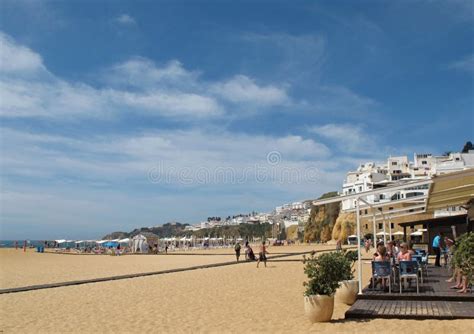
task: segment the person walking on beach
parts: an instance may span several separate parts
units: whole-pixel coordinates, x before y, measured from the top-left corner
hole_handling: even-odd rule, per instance
[[[236,258],[237,262],[239,262],[241,247],[240,243],[238,241],[235,245],[234,250],[235,250]]]
[[[440,267],[441,267],[440,261],[441,253],[441,233],[438,232],[434,238],[432,244],[433,251],[435,252],[436,256],[435,262],[435,266]]]
[[[23,251],[26,252],[27,243],[26,239],[23,244]]]
[[[257,268],[259,267],[259,263],[262,261],[264,262],[265,268],[266,266],[266,260],[267,262],[266,254],[268,254],[268,251],[266,249],[265,241],[262,241],[262,245],[260,246],[259,257],[257,263]]]
[[[14,246],[15,244],[15,248],[17,251],[18,247],[18,241],[15,241]]]

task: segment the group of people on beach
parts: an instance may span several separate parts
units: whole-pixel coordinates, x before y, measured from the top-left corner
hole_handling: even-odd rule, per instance
[[[259,266],[260,262],[263,262],[266,268],[266,264],[267,260],[266,254],[268,254],[266,243],[264,240],[259,247],[259,253],[258,260],[256,257],[253,250],[248,241],[246,241],[245,244],[245,260],[248,261],[257,261],[257,269]],[[237,242],[234,248],[237,262],[239,262],[241,249],[241,246],[239,242]]]

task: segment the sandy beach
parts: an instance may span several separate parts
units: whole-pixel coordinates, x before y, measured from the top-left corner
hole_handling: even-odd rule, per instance
[[[433,320],[384,320],[344,321],[344,312],[349,308],[336,300],[333,320],[329,323],[312,324],[305,318],[303,310],[303,282],[306,278],[303,272],[303,263],[277,261],[268,263],[268,267],[257,269],[255,263],[251,263],[115,281],[0,295],[1,315],[0,330],[5,333],[82,333],[93,332],[116,333],[154,332],[201,333],[236,333],[240,332],[261,333],[303,333],[310,332],[355,333],[398,333],[401,329],[410,333],[424,333],[434,330],[444,333],[471,333],[474,322],[470,320],[437,321]],[[104,256],[81,256],[27,253],[1,249],[1,288],[71,280],[185,267],[202,264],[233,261],[230,249],[208,250],[211,255],[129,256],[118,257]],[[318,247],[312,246],[286,246],[282,247],[272,247],[268,250],[273,253],[308,251]],[[368,281],[369,267],[364,264],[364,280]],[[291,259],[300,258],[294,255]]]

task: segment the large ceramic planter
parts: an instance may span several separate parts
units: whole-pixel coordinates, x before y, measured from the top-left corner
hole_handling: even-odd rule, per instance
[[[345,280],[340,282],[340,287],[337,289],[336,294],[336,299],[341,302],[348,305],[352,305],[356,301],[358,290],[358,280]]]
[[[319,322],[326,322],[331,320],[334,308],[334,295],[330,296],[324,295],[313,295],[309,296],[304,296],[304,302],[305,314],[312,323]]]

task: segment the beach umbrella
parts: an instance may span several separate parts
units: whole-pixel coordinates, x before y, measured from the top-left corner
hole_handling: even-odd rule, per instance
[[[376,233],[377,236],[381,236],[388,235],[388,233],[384,232],[380,232]]]
[[[109,241],[105,243],[104,246],[107,247],[114,247],[118,246],[118,242],[114,241]]]
[[[410,236],[422,236],[423,234],[423,232],[419,231],[414,232],[410,233]]]
[[[397,236],[401,236],[405,234],[404,233],[400,231],[396,231],[398,232],[394,232],[393,235]]]

